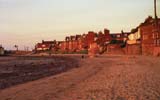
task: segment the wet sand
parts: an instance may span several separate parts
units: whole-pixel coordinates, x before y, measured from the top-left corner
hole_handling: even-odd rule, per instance
[[[75,67],[78,67],[78,63],[77,60],[70,57],[60,57],[62,56],[56,57],[49,57],[31,56],[16,56],[14,57],[0,57],[0,89],[2,89],[10,87],[14,85],[20,84],[35,80],[46,77],[53,75],[55,75],[66,71],[71,69]]]

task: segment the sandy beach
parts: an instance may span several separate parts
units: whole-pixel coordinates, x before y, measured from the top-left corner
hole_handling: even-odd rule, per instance
[[[72,59],[75,59],[74,62],[78,61],[78,67],[73,67],[73,68],[55,75],[50,75],[37,79],[33,81],[24,82],[23,84],[16,85],[0,90],[0,100],[160,100],[160,58],[143,56],[107,56],[103,55],[95,58],[89,58],[81,59],[81,57],[73,56]],[[9,60],[2,61],[0,58],[0,65],[4,65],[11,61],[18,58],[5,58]],[[42,62],[47,60],[42,59]]]

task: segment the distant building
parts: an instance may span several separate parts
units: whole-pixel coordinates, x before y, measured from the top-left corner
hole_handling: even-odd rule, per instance
[[[75,36],[66,37],[65,40],[66,41],[63,41],[60,45],[60,47],[61,51],[66,52],[76,52],[82,49],[82,42],[81,37],[83,36],[79,35],[77,35]]]
[[[111,40],[111,44],[123,43],[124,42],[128,39],[128,36],[132,33],[130,32],[123,32],[123,31],[120,33],[114,33],[110,34],[112,42]]]
[[[88,55],[91,57],[95,57],[98,53],[99,55],[99,46],[96,42],[92,42],[94,43],[91,43],[88,50]]]
[[[35,47],[35,50],[38,51],[45,51],[50,50],[55,46],[56,42],[55,40],[53,41],[46,41],[42,40],[42,43],[37,43]]]
[[[110,34],[111,39],[109,40],[111,40],[109,44],[107,46],[106,53],[111,54],[125,54],[124,48],[126,47],[126,42],[128,38],[128,36],[132,33],[128,32],[123,32],[123,31],[120,33],[114,33]]]
[[[0,56],[4,55],[5,53],[5,52],[4,48],[0,45]]]
[[[108,44],[111,40],[112,39],[110,34],[110,30],[106,29],[104,29],[105,40],[105,44],[106,42]]]
[[[78,48],[78,41],[76,37],[77,36],[70,36],[69,47],[69,51],[72,52],[76,52],[76,51]]]
[[[100,31],[97,35],[97,39],[96,40],[97,44],[101,46],[105,46],[106,44],[110,43],[111,39],[110,32],[108,29],[104,29],[104,33],[103,33]]]
[[[95,40],[97,35],[95,32],[91,31],[89,31],[88,34],[87,33],[85,39],[86,47],[89,48],[90,44],[94,43]]]

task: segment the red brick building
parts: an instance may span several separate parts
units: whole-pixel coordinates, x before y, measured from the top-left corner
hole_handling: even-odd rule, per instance
[[[46,41],[42,40],[42,43],[37,43],[35,47],[35,51],[45,51],[50,50],[55,46],[56,42],[55,40],[53,41]]]
[[[108,29],[104,29],[104,32],[101,32],[101,30],[98,34],[92,31],[89,31],[88,34],[78,35],[73,36],[69,36],[65,38],[65,41],[55,42],[57,41],[42,41],[42,43],[38,43],[36,46],[36,51],[45,51],[49,50],[56,51],[61,51],[62,53],[65,52],[67,53],[80,52],[84,50],[89,50],[93,44],[97,44],[97,48],[98,47],[100,52],[104,52],[107,48],[106,46],[111,43],[111,41],[115,40],[117,41],[121,41],[123,42],[125,37],[127,37],[129,33],[127,33],[121,32],[123,33],[110,34],[110,31]],[[115,43],[115,45],[117,44],[119,47],[119,45],[120,44]]]
[[[142,45],[141,43],[142,47],[142,54],[145,55],[159,55],[160,53],[160,48],[159,50],[160,46],[160,19],[157,20],[158,22],[157,26],[154,18],[153,20],[153,18],[149,16],[145,21],[145,22],[141,24],[139,28],[140,28],[140,32],[142,37],[141,39]]]
[[[66,43],[67,42],[63,41],[59,44],[59,51],[64,52],[69,50],[66,48]]]
[[[110,31],[108,29],[104,29],[104,33],[103,33],[100,31],[97,35],[96,43],[101,46],[103,46],[110,42],[112,38],[111,39]]]
[[[89,31],[85,38],[86,47],[89,48],[89,45],[93,43],[94,43],[95,40],[97,35],[95,32],[91,31]]]
[[[70,52],[75,52],[83,50],[84,46],[84,44],[85,38],[84,40],[83,36],[79,35],[74,36],[66,37],[65,41],[63,41],[60,45],[60,47],[61,51]]]

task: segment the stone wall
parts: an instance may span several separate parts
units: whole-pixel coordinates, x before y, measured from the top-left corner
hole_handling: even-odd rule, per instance
[[[121,48],[121,46],[117,44],[110,44],[107,46],[107,49],[106,53],[108,54],[112,54],[116,55],[114,54],[119,55],[124,55],[125,53],[125,49],[123,48]]]

